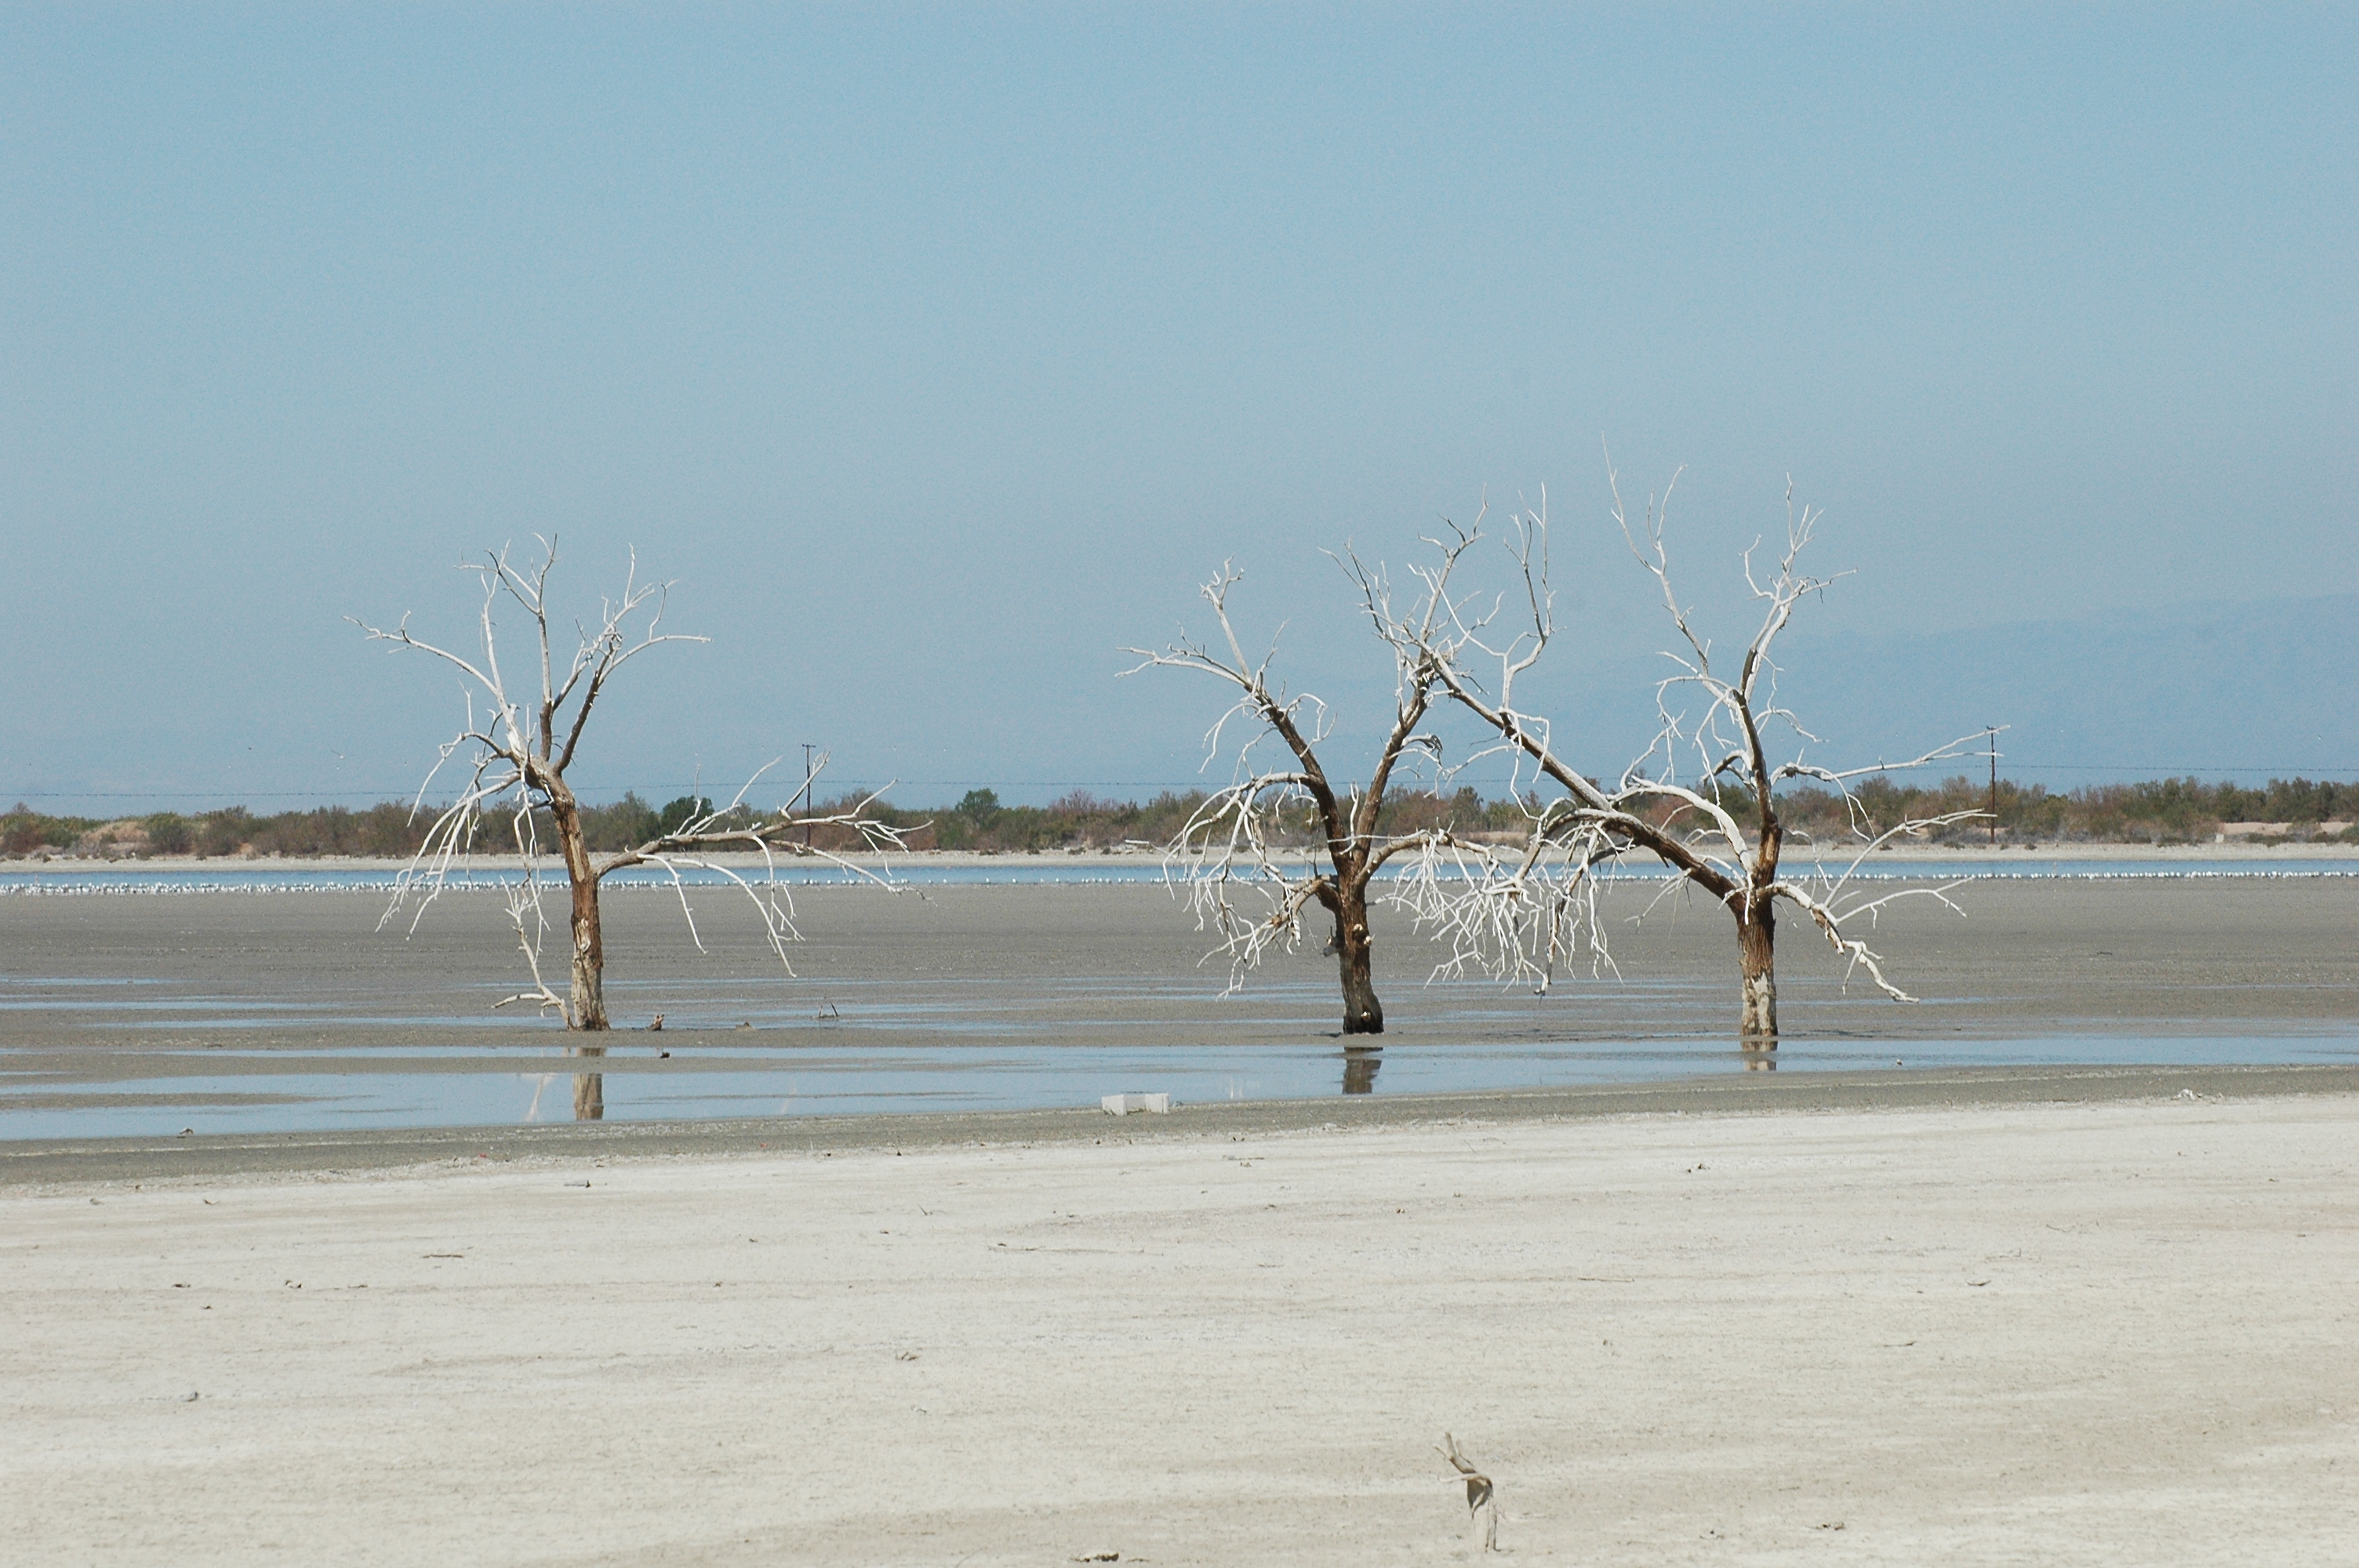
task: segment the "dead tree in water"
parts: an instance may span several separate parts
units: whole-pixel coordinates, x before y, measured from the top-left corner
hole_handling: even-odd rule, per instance
[[[1211,795],[1165,849],[1166,879],[1186,889],[1200,926],[1219,935],[1218,953],[1229,959],[1231,994],[1274,947],[1294,950],[1301,940],[1303,914],[1314,902],[1331,915],[1333,935],[1327,949],[1338,958],[1346,1035],[1382,1033],[1385,1013],[1373,984],[1367,890],[1372,879],[1397,855],[1449,840],[1446,831],[1386,836],[1378,825],[1386,790],[1400,762],[1413,752],[1438,752],[1438,742],[1418,730],[1431,706],[1438,671],[1417,640],[1438,630],[1413,612],[1403,621],[1418,632],[1392,644],[1397,659],[1396,713],[1366,784],[1337,787],[1316,752],[1330,735],[1328,707],[1315,696],[1272,687],[1268,668],[1276,645],[1257,662],[1245,655],[1225,601],[1243,574],[1226,564],[1202,589],[1222,631],[1220,648],[1181,639],[1161,651],[1127,649],[1144,661],[1125,674],[1158,666],[1198,670],[1238,689],[1239,697],[1206,734],[1207,765],[1221,752],[1227,726],[1241,718],[1252,730],[1234,753],[1231,784]],[[1290,862],[1274,841],[1307,816],[1318,839],[1318,853]],[[1367,592],[1380,591],[1382,579],[1353,558],[1345,568]],[[1265,769],[1255,752],[1274,736],[1286,760]],[[1240,909],[1241,894],[1257,906]]]
[[[1545,506],[1516,520],[1511,550],[1521,574],[1523,609],[1508,638],[1493,635],[1498,611],[1469,616],[1466,598],[1452,603],[1451,577],[1481,525],[1437,541],[1442,560],[1419,571],[1431,600],[1451,607],[1419,626],[1379,622],[1402,655],[1430,659],[1440,689],[1497,737],[1481,756],[1505,752],[1516,760],[1515,788],[1548,782],[1562,794],[1536,806],[1520,855],[1426,861],[1396,896],[1421,925],[1453,942],[1448,973],[1473,968],[1548,987],[1559,964],[1586,946],[1595,968],[1612,963],[1596,902],[1599,871],[1630,852],[1649,853],[1733,915],[1739,943],[1740,1045],[1752,1052],[1777,1048],[1776,914],[1780,901],[1806,914],[1853,972],[1864,972],[1887,997],[1914,1000],[1885,975],[1881,957],[1856,931],[1899,898],[1926,895],[1954,910],[1944,885],[1864,897],[1851,881],[1863,860],[1894,839],[1980,815],[1969,811],[1875,827],[1851,787],[1852,781],[1956,758],[1981,731],[1903,762],[1837,771],[1807,761],[1802,745],[1817,741],[1776,699],[1773,647],[1803,598],[1829,585],[1797,568],[1821,514],[1789,503],[1786,543],[1774,577],[1758,578],[1747,550],[1745,577],[1763,615],[1732,673],[1715,663],[1671,588],[1662,529],[1669,492],[1649,500],[1641,534],[1629,522],[1615,482],[1612,514],[1635,557],[1655,580],[1682,647],[1666,654],[1678,669],[1656,688],[1661,728],[1650,748],[1609,787],[1578,770],[1554,743],[1548,721],[1516,708],[1516,682],[1538,661],[1555,633],[1552,590],[1548,580]],[[1787,869],[1787,830],[1777,810],[1777,787],[1799,778],[1832,786],[1848,805],[1854,831],[1845,866],[1796,876]],[[1781,724],[1798,739],[1791,760],[1774,762],[1765,730]],[[1679,693],[1701,695],[1701,714],[1673,711]],[[1495,667],[1487,681],[1472,665]]]
[[[618,599],[605,600],[561,667],[553,654],[546,583],[558,557],[549,539],[531,569],[512,565],[506,548],[461,568],[481,579],[480,652],[466,655],[416,639],[405,621],[389,631],[354,621],[369,636],[445,661],[462,673],[468,690],[468,719],[419,786],[419,802],[443,768],[458,758],[466,773],[455,802],[437,814],[421,846],[397,880],[386,921],[410,907],[412,927],[479,845],[487,819],[505,818],[503,836],[521,861],[521,878],[508,889],[508,914],[533,986],[497,1003],[528,1002],[559,1018],[569,1031],[603,1032],[609,1028],[599,895],[603,879],[627,867],[652,866],[669,874],[693,941],[702,946],[680,872],[694,869],[715,872],[745,895],[762,922],[766,939],[790,975],[786,944],[798,938],[790,894],[776,874],[778,856],[825,860],[882,888],[895,883],[801,838],[812,827],[841,828],[871,851],[903,848],[898,831],[867,815],[875,795],[844,812],[814,813],[808,782],[782,807],[763,814],[744,804],[767,767],[756,773],[724,807],[705,801],[684,823],[619,853],[593,856],[586,842],[579,801],[565,775],[577,759],[591,717],[615,672],[636,655],[662,643],[707,642],[707,638],[659,632],[669,584],[641,583],[633,564]],[[543,976],[541,946],[551,927],[543,902],[546,892],[544,827],[563,865],[570,894],[568,984],[561,993]],[[524,611],[538,677],[538,692],[512,694],[496,638],[495,612],[507,603]],[[749,876],[710,857],[727,852],[759,854],[765,870]]]

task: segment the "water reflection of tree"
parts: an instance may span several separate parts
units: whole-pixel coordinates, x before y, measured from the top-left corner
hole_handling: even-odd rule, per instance
[[[603,1095],[603,1074],[596,1072],[578,1072],[573,1075],[573,1098],[574,1118],[577,1121],[603,1120],[604,1108]],[[571,1049],[568,1054],[577,1057],[596,1058],[604,1056],[605,1048],[602,1046],[578,1046]]]
[[[1375,1077],[1382,1065],[1381,1048],[1346,1047],[1343,1053],[1343,1070],[1342,1092],[1346,1095],[1364,1095],[1373,1093]]]

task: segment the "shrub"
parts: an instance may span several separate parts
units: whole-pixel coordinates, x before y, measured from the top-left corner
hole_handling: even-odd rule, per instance
[[[715,804],[708,798],[691,795],[677,798],[666,805],[658,816],[656,830],[649,838],[679,832],[690,821],[712,813]]]

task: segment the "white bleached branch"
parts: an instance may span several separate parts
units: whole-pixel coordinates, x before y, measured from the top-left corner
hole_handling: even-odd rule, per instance
[[[798,938],[790,893],[777,874],[780,858],[821,860],[880,888],[898,889],[891,879],[810,841],[820,828],[853,836],[867,852],[906,849],[905,833],[872,814],[881,790],[842,810],[816,811],[810,794],[825,757],[792,797],[772,812],[753,811],[745,798],[776,762],[756,772],[726,806],[707,810],[636,847],[599,858],[588,849],[578,802],[566,778],[597,704],[620,667],[657,645],[709,640],[661,630],[670,584],[638,579],[634,552],[620,595],[602,600],[596,622],[576,625],[574,648],[560,670],[554,651],[547,583],[558,557],[554,539],[542,539],[540,560],[528,568],[514,563],[507,547],[461,567],[479,579],[478,652],[462,654],[415,637],[406,618],[390,630],[354,621],[369,637],[442,661],[461,672],[469,712],[463,729],[441,747],[412,805],[419,811],[443,768],[462,758],[466,777],[451,804],[437,810],[419,847],[397,878],[385,922],[408,909],[412,931],[429,905],[469,866],[485,819],[505,815],[523,874],[508,891],[510,916],[534,986],[499,1003],[531,1002],[578,1030],[606,1028],[598,889],[607,875],[633,866],[654,865],[668,873],[695,942],[702,946],[681,871],[700,869],[718,874],[752,903],[772,948],[790,976],[786,944]],[[545,822],[570,889],[571,985],[562,997],[542,975],[543,941],[553,926],[544,906]],[[538,691],[512,693],[502,667],[496,612],[506,602],[529,618]],[[764,871],[753,877],[711,857],[733,851],[760,855]],[[478,699],[489,705],[484,722],[475,717]]]
[[[1235,699],[1205,733],[1205,768],[1225,753],[1231,757],[1231,782],[1210,795],[1164,849],[1165,880],[1217,944],[1205,957],[1226,959],[1231,993],[1274,951],[1299,949],[1306,911],[1315,903],[1331,916],[1334,932],[1326,950],[1339,957],[1347,1033],[1381,1033],[1384,1016],[1371,980],[1366,902],[1369,880],[1396,856],[1452,840],[1445,830],[1391,836],[1380,830],[1385,795],[1402,760],[1438,757],[1440,741],[1419,729],[1431,706],[1434,686],[1430,662],[1410,646],[1396,643],[1396,711],[1367,782],[1337,788],[1316,751],[1332,733],[1327,705],[1310,693],[1288,694],[1270,681],[1277,640],[1257,660],[1246,654],[1227,602],[1242,574],[1226,563],[1200,590],[1212,608],[1221,633],[1212,643],[1180,638],[1162,650],[1126,649],[1140,661],[1124,675],[1158,667],[1193,670],[1235,689]],[[1384,573],[1348,552],[1337,558],[1373,617],[1390,616],[1390,589]],[[1264,767],[1256,753],[1271,741],[1285,750],[1286,761]],[[1239,720],[1250,732],[1229,752],[1229,727]],[[1430,607],[1414,622],[1430,628],[1438,607]],[[1307,832],[1311,845],[1291,849]]]
[[[1799,748],[1819,742],[1776,697],[1775,645],[1802,600],[1839,579],[1811,578],[1798,565],[1823,514],[1795,503],[1788,483],[1787,535],[1774,574],[1756,566],[1756,546],[1744,555],[1745,581],[1762,612],[1731,673],[1674,591],[1664,538],[1669,487],[1634,526],[1609,464],[1612,515],[1633,556],[1653,579],[1674,633],[1673,673],[1656,687],[1659,729],[1650,746],[1609,785],[1579,772],[1558,749],[1547,720],[1516,707],[1516,686],[1556,637],[1555,597],[1548,579],[1546,503],[1515,519],[1506,544],[1520,580],[1521,612],[1504,637],[1492,630],[1504,599],[1473,614],[1474,595],[1457,595],[1450,581],[1473,540],[1470,533],[1435,541],[1440,558],[1418,573],[1444,613],[1421,624],[1377,614],[1378,629],[1405,659],[1424,658],[1438,687],[1495,737],[1468,762],[1505,754],[1516,797],[1546,786],[1555,796],[1531,809],[1522,852],[1433,860],[1397,885],[1393,901],[1451,946],[1442,973],[1474,971],[1546,989],[1564,959],[1585,947],[1594,971],[1613,963],[1596,903],[1603,872],[1634,851],[1653,855],[1676,874],[1669,887],[1692,886],[1728,909],[1739,925],[1745,982],[1742,1033],[1748,1047],[1775,1047],[1774,904],[1783,899],[1808,915],[1845,962],[1844,974],[1864,973],[1888,997],[1912,1000],[1885,975],[1882,957],[1853,931],[1902,898],[1929,896],[1956,911],[1946,887],[1908,889],[1867,898],[1850,885],[1862,860],[1888,842],[1983,815],[1969,811],[1907,820],[1876,830],[1853,782],[1958,758],[1982,730],[1902,762],[1837,770],[1811,762]],[[1777,785],[1798,778],[1826,784],[1844,802],[1857,853],[1843,871],[1796,877],[1780,870],[1787,832],[1777,810]],[[1798,737],[1795,755],[1774,762],[1766,732],[1776,722]]]

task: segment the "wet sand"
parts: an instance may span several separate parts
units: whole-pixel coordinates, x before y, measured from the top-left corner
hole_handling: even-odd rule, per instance
[[[719,889],[694,895],[709,952],[687,941],[675,900],[659,891],[616,892],[607,899],[610,996],[618,1022],[606,1072],[679,1076],[790,1062],[806,1050],[1017,1044],[1216,1052],[1225,1047],[1336,1043],[1333,965],[1309,951],[1277,959],[1233,998],[1180,908],[1154,885],[945,886],[896,898],[847,888],[802,891],[796,980],[784,979],[747,914]],[[413,934],[378,928],[382,896],[360,892],[0,898],[6,997],[0,1038],[14,1081],[0,1105],[99,1105],[117,1084],[167,1105],[175,1083],[253,1081],[258,1096],[290,1071],[371,1075],[519,1071],[516,1053],[552,1050],[560,1033],[535,1017],[490,1009],[520,978],[500,898],[488,892],[446,896]],[[1788,925],[1780,966],[1789,1057],[1810,1042],[1945,1042],[2062,1037],[2049,1060],[2071,1060],[2071,1037],[2350,1036],[2359,1019],[2359,882],[2226,878],[2196,881],[1999,881],[1962,889],[1963,920],[1922,902],[1887,918],[1880,944],[1923,1003],[1897,1005],[1841,978],[1808,929]],[[1377,953],[1391,1046],[1424,1050],[1723,1038],[1734,1012],[1732,940],[1717,910],[1666,903],[1616,937],[1621,978],[1573,974],[1546,998],[1479,981],[1427,982],[1435,950],[1380,914]],[[176,1170],[198,1156],[277,1166],[304,1146],[371,1165],[359,1140],[199,1138],[153,1156]],[[118,1170],[154,1140],[94,1148],[85,1140],[43,1150],[0,1142],[0,1172],[52,1173],[84,1159]],[[687,1135],[694,1147],[738,1146],[740,1134],[707,1126]],[[386,1159],[431,1138],[386,1132]],[[664,1011],[662,1035],[631,1032]],[[1653,890],[1623,895],[1633,914]]]
[[[707,953],[690,943],[672,895],[650,889],[611,892],[606,901],[609,999],[620,1031],[667,1011],[672,1030],[757,1025],[821,1034],[816,1012],[890,1033],[974,1026],[1052,1033],[1073,1019],[1151,1039],[1263,1039],[1335,1028],[1333,963],[1310,947],[1273,960],[1238,997],[1220,998],[1226,973],[1168,892],[1154,885],[943,886],[897,897],[832,887],[799,890],[798,979],[785,979],[750,916],[721,889],[694,893]],[[1962,920],[1923,900],[1894,908],[1876,944],[1923,1007],[1895,1005],[1858,983],[1845,990],[1833,957],[1808,928],[1788,919],[1780,942],[1781,1012],[1789,1034],[2016,1034],[2104,1029],[2210,1030],[2226,1022],[2291,1028],[2359,1022],[2359,881],[2224,878],[2200,881],[1999,881],[1962,889]],[[20,1050],[106,1050],[202,1044],[225,1018],[245,1047],[337,1040],[394,1045],[446,1023],[527,1033],[545,1025],[490,1007],[526,978],[496,893],[446,894],[414,933],[378,929],[383,896],[364,892],[0,898],[0,966],[17,1004],[0,1015],[0,1045]],[[1579,969],[1545,998],[1484,982],[1426,983],[1440,953],[1387,911],[1375,914],[1377,974],[1391,1033],[1619,1038],[1733,1029],[1734,938],[1721,911],[1674,898],[1614,937],[1621,978]],[[1636,915],[1655,892],[1620,892],[1608,907]]]
[[[1497,1482],[1501,1545],[1529,1562],[2145,1564],[2349,1562],[2359,1498],[2357,1094],[1784,1113],[1658,1115],[1180,1133],[1099,1118],[1101,1141],[770,1151],[731,1158],[484,1160],[406,1174],[127,1181],[0,1194],[0,1302],[12,1333],[0,1483],[12,1560],[119,1563],[966,1563],[1358,1564],[1472,1560],[1465,1507],[1433,1446],[1448,1430]]]

